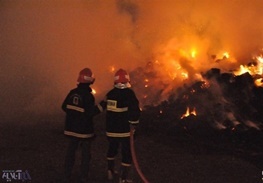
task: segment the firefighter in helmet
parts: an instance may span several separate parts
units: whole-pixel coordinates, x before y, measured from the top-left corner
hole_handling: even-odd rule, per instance
[[[114,166],[115,162],[115,158],[118,152],[119,146],[121,149],[121,153],[122,159],[121,166],[120,183],[124,183],[131,182],[128,177],[129,170],[132,164],[132,159],[130,145],[130,125],[136,126],[139,122],[140,113],[139,102],[134,92],[131,88],[130,79],[128,74],[124,69],[119,69],[116,73],[114,79],[114,88],[107,93],[104,101],[100,102],[101,107],[106,110],[106,134],[109,144],[107,153],[108,171],[108,179],[111,180],[113,179],[115,173]]]
[[[81,160],[80,177],[80,182],[85,182],[88,178],[89,167],[89,163],[91,158],[91,154],[90,150],[91,146],[91,143],[94,138],[93,116],[101,112],[95,105],[95,99],[92,93],[92,88],[91,90],[90,85],[94,83],[95,79],[90,68],[85,68],[81,70],[77,79],[78,83],[77,87],[71,90],[66,97],[62,105],[62,108],[66,115],[64,134],[68,137],[69,143],[66,155],[65,162],[65,176],[66,182],[70,182],[72,170],[74,165],[75,157],[76,150],[81,146],[82,156]]]

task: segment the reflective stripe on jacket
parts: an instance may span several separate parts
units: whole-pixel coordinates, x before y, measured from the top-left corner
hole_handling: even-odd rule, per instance
[[[80,83],[77,88],[71,90],[65,99],[62,105],[62,109],[66,112],[66,116],[64,133],[65,135],[80,138],[91,138],[94,136],[93,117],[95,115],[99,113],[99,109],[95,105],[95,101],[94,97],[91,92],[92,91],[88,84],[84,84]]]
[[[101,106],[107,111],[106,114],[106,135],[109,137],[129,137],[130,135],[130,126],[131,124],[135,125],[139,123],[140,111],[141,113],[139,106],[139,102],[133,90],[129,88],[120,89],[118,88],[113,88],[112,90],[108,92],[106,96],[106,100]]]

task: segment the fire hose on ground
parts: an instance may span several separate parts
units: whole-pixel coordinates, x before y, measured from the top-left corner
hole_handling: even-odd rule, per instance
[[[145,183],[149,183],[149,182],[144,175],[141,170],[138,163],[135,151],[134,140],[134,132],[135,130],[133,126],[131,126],[130,131],[130,140],[131,152],[134,165],[136,170],[140,177],[143,181]]]

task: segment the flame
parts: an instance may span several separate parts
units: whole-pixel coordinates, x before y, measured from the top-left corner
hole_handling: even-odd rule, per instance
[[[257,79],[254,81],[255,85],[259,87],[263,87],[263,79],[262,78],[258,78],[260,79]]]
[[[259,66],[258,67],[258,74],[262,75],[263,73],[263,56],[262,55],[257,57],[256,58],[257,61]]]
[[[201,86],[202,89],[205,89],[210,87],[210,83],[208,81],[204,81]]]
[[[247,72],[251,73],[250,72],[250,71],[248,67],[243,65],[240,65],[240,66],[239,70],[234,72],[235,75],[241,75]]]
[[[182,119],[189,116],[190,114],[189,110],[190,112],[189,107],[187,107],[186,113],[181,116],[181,120]]]
[[[181,75],[182,77],[187,79],[188,77],[188,73],[184,72],[182,72]]]
[[[195,58],[196,56],[196,50],[192,50],[191,55],[192,58]]]
[[[189,113],[195,116],[197,115],[196,110],[194,107],[193,111],[192,111]]]
[[[181,43],[177,40],[170,40],[167,44],[161,45],[156,50],[153,60],[146,65],[147,72],[145,73],[142,87],[148,92],[152,88],[156,88],[156,90],[150,92],[155,93],[151,96],[157,95],[161,96],[157,99],[149,96],[147,98],[142,95],[145,104],[153,102],[155,103],[166,99],[173,90],[175,88],[188,85],[197,80],[202,81],[201,89],[206,89],[212,87],[212,82],[210,83],[204,79],[203,71],[213,68],[218,68],[222,72],[230,72],[236,76],[241,75],[248,72],[254,79],[257,86],[263,87],[263,82],[258,78],[263,78],[263,48],[262,53],[254,55],[252,62],[248,65],[240,65],[236,59],[234,53],[227,49],[213,50],[213,53],[207,52],[206,43],[201,40],[193,38],[195,39],[187,39],[185,43]],[[192,89],[191,93],[195,93],[196,91]],[[161,93],[156,92],[161,90]]]
[[[192,111],[191,112],[189,107],[187,107],[186,112],[186,113],[182,115],[180,119],[182,119],[189,116],[190,114],[196,116],[197,116],[196,110],[194,107]]]
[[[230,53],[227,52],[223,53],[223,58],[226,57],[224,58],[229,58],[229,54]]]
[[[261,55],[259,56],[257,56],[254,58],[255,62],[248,66],[244,65],[240,65],[240,66],[239,70],[235,71],[234,73],[235,75],[239,75],[243,74],[247,72],[251,75],[261,75],[262,78],[263,72],[263,56]]]
[[[91,93],[95,95],[97,93],[95,89],[93,88],[92,87],[92,92]]]

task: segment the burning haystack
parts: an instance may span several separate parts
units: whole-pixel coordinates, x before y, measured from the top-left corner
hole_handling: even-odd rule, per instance
[[[185,82],[180,86],[167,82],[163,82],[159,72],[155,68],[157,64],[160,68],[160,63],[149,62],[145,68],[138,68],[131,74],[135,81],[133,85],[138,92],[140,99],[144,105],[144,119],[148,127],[170,130],[176,128],[180,128],[188,131],[203,130],[219,130],[242,131],[255,130],[260,132],[263,128],[263,99],[262,74],[257,74],[262,71],[259,56],[256,61],[253,61],[246,66],[241,65],[239,70],[224,72],[218,68],[212,68],[205,72],[201,73],[198,78],[191,82]],[[220,60],[214,58],[216,62],[222,62],[225,57]],[[140,83],[141,78],[146,78]]]

